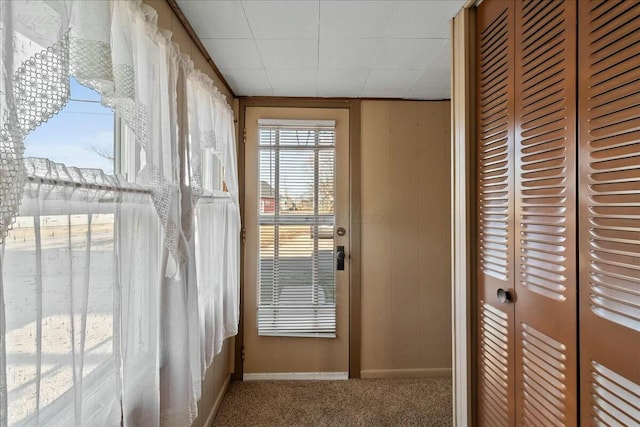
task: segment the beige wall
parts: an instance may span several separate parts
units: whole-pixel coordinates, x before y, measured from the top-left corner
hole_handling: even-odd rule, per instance
[[[363,101],[361,129],[362,185],[362,377],[449,375],[451,366],[450,235],[450,105],[448,101],[429,102],[407,101]]]
[[[209,418],[215,406],[219,404],[230,378],[230,374],[233,370],[234,346],[233,340],[226,340],[221,353],[216,357],[207,372],[202,384],[202,396],[198,404],[198,416],[192,425],[195,427],[206,426],[208,422],[212,422]],[[173,11],[165,0],[143,0],[158,12],[158,27],[172,31],[172,40],[179,44],[181,52],[189,55],[194,62],[195,68],[210,76],[220,91],[226,96],[229,103],[234,110],[235,115],[237,118],[237,102],[221,81],[192,40]]]

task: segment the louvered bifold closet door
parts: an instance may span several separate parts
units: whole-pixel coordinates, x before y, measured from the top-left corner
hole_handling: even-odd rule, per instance
[[[576,2],[557,0],[515,1],[515,66],[516,110],[515,151],[515,254],[516,323],[515,327],[516,355],[516,426],[571,426],[577,424],[577,326],[576,191],[576,35],[577,15]]]
[[[580,168],[579,181],[580,203],[580,283],[581,423],[585,425],[640,426],[640,3],[636,1],[608,1],[579,2],[579,66]]]
[[[477,363],[478,385],[477,408],[479,425],[492,426],[509,426],[514,424],[514,337],[513,330],[514,304],[501,304],[496,297],[498,289],[512,290],[514,277],[513,258],[513,149],[514,139],[513,34],[514,28],[513,1],[492,1],[479,4],[477,19],[477,49],[478,53],[477,76],[478,98],[477,119],[478,127],[477,131],[478,233],[478,353]]]

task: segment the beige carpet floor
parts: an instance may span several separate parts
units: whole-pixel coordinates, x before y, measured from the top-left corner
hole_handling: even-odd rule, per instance
[[[270,381],[232,382],[215,419],[214,426],[452,426],[452,387],[450,379],[433,378],[429,379],[356,379],[345,381]]]

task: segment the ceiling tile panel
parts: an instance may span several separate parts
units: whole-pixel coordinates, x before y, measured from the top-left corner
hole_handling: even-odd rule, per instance
[[[318,96],[325,97],[360,97],[369,72],[369,68],[364,69],[322,69],[318,70]]]
[[[445,42],[445,40],[429,39],[387,39],[383,41],[381,49],[372,68],[385,69],[425,69],[427,65],[433,61]]]
[[[358,69],[371,67],[379,51],[382,44],[382,39],[348,39],[344,40],[330,39],[320,39],[319,69],[348,69],[353,68]]]
[[[233,69],[231,70],[225,69],[220,70],[236,95],[241,96],[272,96],[273,92],[266,73],[264,69]]]
[[[314,39],[318,37],[318,27],[319,7],[317,1],[264,1],[246,0],[242,3],[254,37],[258,39]]]
[[[360,38],[383,38],[395,9],[395,1],[320,1],[320,38],[327,39]]]
[[[433,88],[428,89],[411,90],[407,93],[406,98],[414,100],[443,100],[450,99],[450,91],[445,89],[439,88]]]
[[[317,69],[272,69],[267,71],[270,82],[274,92],[281,96],[296,96],[313,97],[317,96]]]
[[[257,50],[254,39],[200,39],[208,52],[215,52],[214,61],[219,68],[262,68],[263,65]]]
[[[416,99],[450,99],[450,73],[448,69],[435,69],[426,71],[416,82],[409,91],[409,96]]]
[[[396,96],[404,96],[422,74],[423,70],[416,70],[400,69],[396,70],[378,69],[372,69],[370,72],[366,82],[363,94],[366,96],[374,96],[370,94],[375,91],[382,91],[386,92],[393,91],[397,91],[398,95]]]
[[[216,1],[215,4],[207,0],[183,0],[178,2],[181,9],[200,38],[253,38],[241,3],[235,0],[229,1]]]
[[[429,68],[449,70],[451,65],[451,45],[449,40],[446,40],[438,53],[434,59],[432,63],[429,64]]]
[[[240,96],[271,96],[374,97],[424,99],[441,99],[450,97],[450,20],[466,0],[176,0],[212,58],[236,94]]]
[[[318,40],[255,40],[264,65],[267,70],[272,69],[310,69],[317,68],[318,60]]]
[[[396,10],[388,28],[386,36],[390,38],[449,38],[450,26],[450,20],[460,9],[464,2],[459,0],[448,0],[446,1],[400,1],[396,2]]]

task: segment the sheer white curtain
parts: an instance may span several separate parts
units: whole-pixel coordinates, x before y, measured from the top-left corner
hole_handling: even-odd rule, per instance
[[[118,203],[115,224],[117,248],[116,255],[116,289],[120,294],[119,303],[119,326],[116,330],[116,342],[120,343],[120,379],[123,421],[125,426],[157,426],[160,422],[160,397],[159,393],[160,375],[160,328],[163,313],[161,309],[163,276],[161,267],[166,257],[166,250],[163,246],[163,230],[149,193],[142,204],[142,196],[136,197],[137,203]]]
[[[157,266],[161,251],[160,228],[147,190],[96,170],[70,168],[41,159],[26,159],[27,180],[16,226],[6,239],[2,255],[2,290],[4,298],[3,313],[7,323],[4,333],[5,352],[2,356],[6,381],[6,419],[1,421],[10,425],[119,425],[121,417],[120,399],[144,411],[143,420],[152,419],[158,402],[149,402],[148,388],[152,388],[158,370],[148,365],[148,354],[156,356],[157,340],[158,288],[149,278],[159,278]],[[130,376],[123,377],[136,385],[122,388],[120,371],[123,367]],[[140,319],[140,311],[149,314]]]
[[[24,136],[59,111],[68,100],[69,88],[68,34],[66,32],[69,25],[69,13],[63,6],[61,10],[54,9],[50,4],[42,2],[0,2],[0,161],[0,243],[4,239],[14,220],[20,205],[25,177],[24,166],[22,162],[23,144]]]
[[[0,424],[14,423],[34,417],[36,425],[41,407],[60,396],[48,392],[49,386],[41,381],[43,365],[48,362],[60,367],[64,362],[55,357],[42,361],[52,339],[56,341],[54,333],[66,328],[45,328],[43,321],[57,314],[44,311],[43,302],[49,292],[48,283],[43,283],[43,266],[38,260],[43,247],[34,242],[25,254],[15,253],[5,247],[5,240],[18,214],[25,189],[26,173],[22,154],[24,137],[41,123],[59,111],[68,98],[69,89],[68,34],[69,15],[64,7],[59,11],[46,3],[0,2],[0,241],[3,245],[0,257]],[[78,335],[74,332],[65,334],[64,355],[70,362],[78,354],[74,346]],[[58,323],[75,319],[76,299],[68,299],[68,318],[58,316],[51,320]],[[30,215],[32,229],[39,228],[39,202],[32,203]],[[68,363],[72,371],[66,370],[67,377],[60,380],[77,379],[75,363]],[[15,301],[14,289],[24,289],[25,293]],[[77,391],[71,400],[76,403],[75,396],[82,395],[82,386],[78,384]],[[23,272],[11,270],[24,264],[28,267]],[[72,258],[70,241],[67,257]],[[26,234],[22,242],[28,244]],[[51,193],[47,188],[42,194]],[[46,331],[46,339],[41,335]]]
[[[0,106],[0,240],[3,244],[0,269],[0,424],[32,423],[56,420],[68,425],[95,424],[154,425],[187,425],[196,417],[202,377],[226,338],[237,333],[239,293],[239,244],[240,226],[233,112],[207,76],[194,70],[191,62],[171,41],[170,34],[157,28],[157,12],[138,1],[24,1],[0,2],[1,59]],[[101,94],[104,103],[119,115],[140,152],[135,186],[96,171],[68,168],[42,160],[25,162],[22,157],[24,137],[42,122],[59,112],[69,98],[69,75]],[[212,164],[223,168],[226,191],[214,191],[210,184]],[[7,237],[17,216],[20,224]]]
[[[239,211],[236,148],[233,114],[224,97],[213,85],[210,79],[199,71],[189,69],[187,88],[189,127],[189,144],[192,157],[190,171],[195,203],[195,254],[200,312],[200,343],[202,350],[200,364],[203,371],[210,366],[214,358],[221,350],[225,339],[237,334],[239,315],[239,237],[241,228]],[[203,176],[215,175],[222,172],[225,191],[208,185],[211,181],[204,180]],[[193,155],[200,152],[200,156]]]

